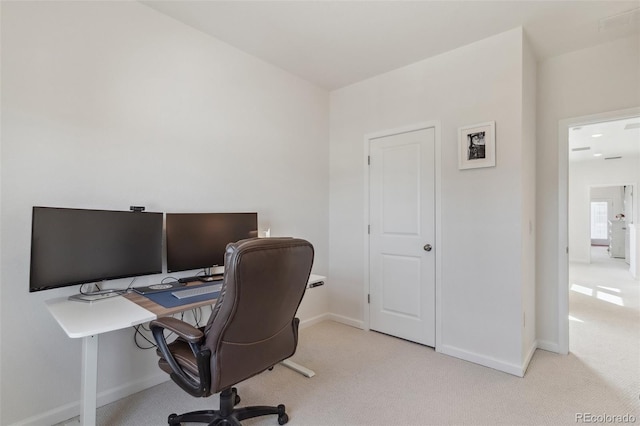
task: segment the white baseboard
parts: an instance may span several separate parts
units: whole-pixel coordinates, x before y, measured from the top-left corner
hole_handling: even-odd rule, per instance
[[[323,313],[325,314],[318,315],[314,317],[306,319],[300,322],[299,327],[299,329],[303,329],[329,319],[329,314],[327,313]]]
[[[350,326],[361,329],[364,329],[364,321],[351,318],[336,314],[328,313],[326,319],[327,319]]]
[[[556,353],[560,353],[559,347],[558,343],[544,340],[537,340],[537,348],[540,349],[547,351]]]
[[[97,406],[99,407],[129,396],[133,394],[170,380],[169,375],[163,372],[160,372],[144,379],[138,381],[125,383],[121,386],[104,391],[99,393],[97,397]]]
[[[523,377],[526,372],[530,363],[531,360],[535,352],[538,347],[538,343],[534,340],[524,360],[523,367]]]
[[[333,321],[360,329],[364,329],[364,321],[351,318],[336,314],[330,313],[326,313],[301,321],[299,327],[301,329],[317,324],[324,321],[329,320]]]
[[[99,393],[97,397],[97,406],[99,407],[113,402],[169,380],[169,375],[162,373],[137,381],[125,383],[121,386],[104,391]],[[80,401],[63,405],[31,417],[19,421],[11,426],[40,426],[44,424],[56,424],[75,417],[79,415],[80,411]]]
[[[504,372],[523,378],[526,367],[522,365],[518,365],[499,360],[494,358],[447,345],[442,345],[441,349],[441,353],[488,367]]]
[[[56,424],[79,415],[80,407],[79,402],[66,404],[28,418],[24,419],[10,425],[11,426],[36,426]]]

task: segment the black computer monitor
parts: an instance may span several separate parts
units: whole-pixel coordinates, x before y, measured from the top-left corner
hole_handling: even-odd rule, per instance
[[[162,272],[162,254],[163,214],[159,213],[40,207],[33,207],[32,216],[31,258],[30,269],[30,292],[112,279],[152,274]]]
[[[235,242],[246,238],[257,237],[257,213],[166,213],[166,222],[167,271],[171,272],[200,269],[205,269],[205,276],[210,274],[209,269],[215,266],[223,266],[226,247],[228,243]]]

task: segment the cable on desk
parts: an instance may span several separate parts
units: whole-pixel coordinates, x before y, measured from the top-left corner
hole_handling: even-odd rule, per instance
[[[143,324],[133,326],[135,331],[133,336],[135,345],[140,349],[145,350],[158,348],[155,340],[154,340],[143,333],[143,331],[147,333],[151,334],[151,329]],[[169,332],[165,337],[166,339],[170,339],[174,332]],[[144,342],[148,342],[148,346],[143,346]],[[139,341],[139,338],[143,340],[142,345]]]
[[[157,348],[157,345],[153,339],[142,332],[147,332],[150,336],[151,332],[150,328],[144,324],[140,324],[132,327],[135,331],[133,337],[135,345],[140,349],[144,350],[153,349]],[[176,333],[170,332],[164,338],[169,339]],[[184,321],[184,311],[180,315],[180,319]],[[148,343],[148,346],[143,346],[145,341]],[[139,339],[143,339],[143,343],[140,343]]]
[[[129,291],[132,287],[134,282],[136,281],[137,277],[134,277],[128,286],[127,285],[126,291]]]
[[[89,294],[102,293],[113,293],[124,294],[128,292],[131,288],[137,277],[134,277],[133,279],[127,287],[123,289],[109,289],[103,290],[98,282],[94,283],[96,288],[97,288],[97,292],[90,292],[88,293],[84,291],[84,286],[89,284],[84,283],[80,285],[79,293],[85,295]]]
[[[151,332],[150,327],[140,324],[133,327],[135,331],[133,336],[135,345],[140,349],[145,350],[157,348],[157,345],[153,339],[143,332],[147,332],[150,336]],[[202,309],[202,306],[191,310],[192,315],[195,323],[194,327],[199,328],[204,327],[199,323],[204,320],[205,314]],[[185,317],[185,312],[181,312],[179,315],[180,320],[184,321]],[[164,338],[169,339],[176,333],[170,332]],[[213,312],[213,308],[210,306],[210,311],[209,316]],[[142,343],[138,340],[142,338]],[[148,344],[147,346],[144,342]]]
[[[153,349],[157,348],[157,345],[154,340],[143,333],[143,331],[147,332],[147,333],[151,334],[150,327],[145,326],[145,324],[140,324],[133,327],[135,331],[133,337],[135,345],[140,349],[144,350]],[[139,338],[148,343],[150,346],[144,346],[139,342]],[[165,337],[170,339],[172,333],[172,332]]]
[[[143,324],[133,326],[135,331],[134,336],[134,342],[136,346],[140,349],[144,350],[153,349],[157,347],[156,343],[142,333],[140,329],[150,332],[150,329],[146,328]],[[143,346],[138,340],[138,336],[148,343],[150,346]]]
[[[192,314],[195,322],[195,327],[198,328],[200,327],[200,322],[202,319],[203,315],[202,308],[200,307],[197,308],[192,310]]]

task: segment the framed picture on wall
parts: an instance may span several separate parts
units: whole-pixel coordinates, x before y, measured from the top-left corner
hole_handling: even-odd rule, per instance
[[[492,121],[459,128],[459,169],[464,169],[488,167],[494,167],[496,163],[495,138],[495,122]]]

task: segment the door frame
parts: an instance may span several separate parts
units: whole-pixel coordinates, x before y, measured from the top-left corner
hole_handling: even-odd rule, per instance
[[[640,115],[640,107],[626,109],[560,120],[558,128],[558,230],[558,281],[557,285],[558,307],[557,329],[558,333],[558,346],[556,352],[567,355],[569,351],[569,281],[568,272],[569,268],[568,213],[568,189],[569,183],[568,178],[569,164],[568,160],[569,138],[569,128],[577,126],[595,124],[601,122],[635,117]],[[557,348],[548,347],[552,351]]]
[[[370,315],[368,299],[370,292],[369,258],[370,254],[369,245],[370,236],[368,231],[370,210],[370,191],[369,166],[370,144],[371,140],[430,128],[434,128],[434,160],[435,168],[434,172],[435,184],[435,242],[434,246],[435,264],[435,350],[440,353],[441,341],[441,311],[440,307],[441,293],[441,228],[441,125],[439,120],[433,120],[391,129],[383,130],[365,134],[363,144],[364,183],[363,188],[364,193],[363,232],[363,251],[364,255],[363,264],[363,270],[364,274],[362,299],[363,303],[363,326],[364,330],[370,330]]]

